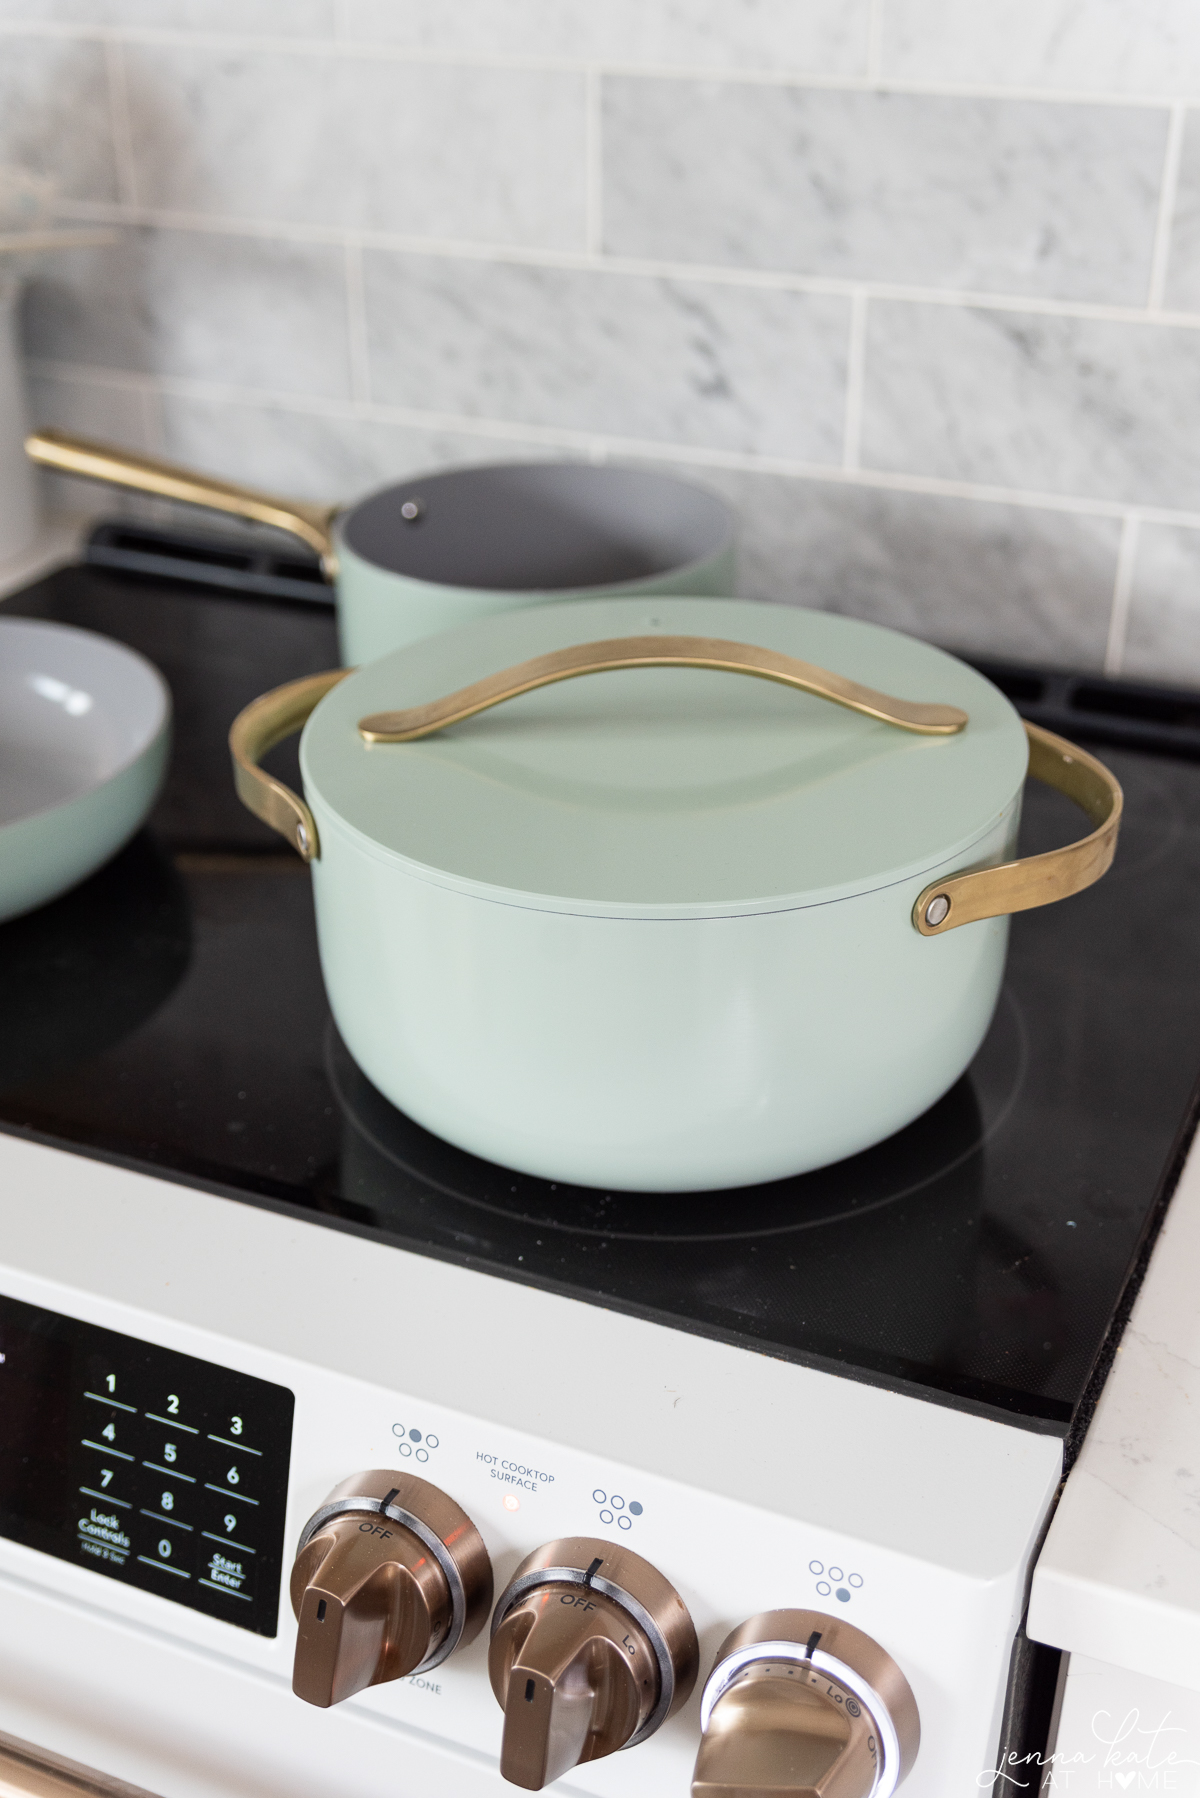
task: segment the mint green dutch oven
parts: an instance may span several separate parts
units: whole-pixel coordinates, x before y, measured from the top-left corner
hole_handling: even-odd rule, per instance
[[[27,452],[41,466],[238,516],[297,535],[318,554],[327,577],[336,581],[340,650],[345,664],[367,663],[421,637],[514,608],[606,595],[733,594],[735,518],[723,501],[710,491],[656,471],[567,462],[496,464],[413,477],[346,508],[281,498],[114,446],[47,429],[26,439]]]
[[[230,738],[241,797],[311,861],[323,972],[336,1023],[352,1055],[383,1094],[424,1126],[479,1156],[556,1181],[647,1191],[713,1189],[773,1180],[842,1159],[897,1131],[937,1100],[964,1071],[986,1032],[1001,987],[1010,912],[1062,898],[1096,880],[1112,860],[1121,805],[1120,787],[1093,757],[1023,722],[1003,695],[971,667],[921,642],[844,616],[745,602],[676,598],[582,602],[496,616],[425,640],[354,673],[332,672],[267,694],[239,717]],[[1092,834],[1050,855],[1013,860],[1027,772],[1067,791],[1091,817]],[[302,724],[303,799],[258,768],[265,749]]]

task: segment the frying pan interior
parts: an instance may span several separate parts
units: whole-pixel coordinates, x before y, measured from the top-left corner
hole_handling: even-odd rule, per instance
[[[343,541],[354,554],[390,572],[444,585],[500,591],[559,591],[640,581],[708,558],[730,543],[733,517],[715,495],[660,473],[586,464],[552,463],[457,469],[382,490],[353,508],[342,523]]]

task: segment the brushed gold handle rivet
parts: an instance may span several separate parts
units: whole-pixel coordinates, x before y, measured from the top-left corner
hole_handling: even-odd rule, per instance
[[[1024,725],[1029,745],[1028,775],[1063,794],[1083,810],[1094,826],[1090,833],[1063,848],[999,864],[972,868],[947,877],[945,884],[933,881],[916,896],[911,913],[913,925],[923,935],[941,934],[976,922],[1054,903],[1086,889],[1102,876],[1112,864],[1123,807],[1122,789],[1110,771],[1090,754],[1027,720]]]

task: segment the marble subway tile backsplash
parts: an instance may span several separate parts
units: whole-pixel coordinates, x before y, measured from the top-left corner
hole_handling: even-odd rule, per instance
[[[0,0],[0,158],[56,176],[63,218],[115,226],[119,243],[50,260],[29,280],[24,313],[33,416],[312,497],[348,498],[420,468],[450,462],[580,455],[675,467],[731,496],[743,515],[742,587],[756,597],[842,609],[975,652],[1200,683],[1200,5],[1188,0],[692,0],[171,0]]]
[[[138,44],[127,53],[125,73],[138,204],[163,211],[563,249],[583,248],[586,192],[584,83],[579,74],[381,61],[366,55],[329,57],[279,46],[263,51],[154,44]]]
[[[383,404],[668,443],[708,446],[836,465],[842,456],[850,304],[846,299],[693,280],[527,266],[367,252],[364,273],[371,395]]]
[[[337,21],[337,0],[21,0],[0,10],[0,23],[9,18],[51,26],[75,26],[83,29],[116,28],[323,37],[333,36]]]
[[[112,202],[118,198],[117,166],[109,103],[106,55],[103,46],[93,41],[12,33],[0,38],[0,163],[29,167],[55,176],[65,197],[75,201]]]
[[[469,431],[333,414],[319,415],[246,399],[232,401],[172,390],[161,399],[160,431],[163,450],[173,458],[203,467],[218,468],[235,480],[261,481],[266,468],[278,489],[320,501],[353,501],[373,489],[418,470],[482,462],[556,460],[557,451],[532,437],[516,435],[487,439]]]
[[[1144,302],[1149,284],[1167,125],[1162,113],[1149,108],[1069,107],[1020,100],[818,90],[803,87],[613,78],[604,87],[605,174],[604,247],[614,254],[791,271],[863,281],[1041,295],[1133,305]]]
[[[706,470],[703,478],[727,497],[745,521],[740,566],[747,598],[835,610],[903,630],[965,652],[1098,670],[1104,665],[1122,526],[1114,519],[885,490],[852,483],[806,481],[742,471]],[[695,480],[697,471],[681,463],[674,472]]]
[[[891,302],[874,305],[869,325],[861,455],[867,465],[897,472],[930,474],[954,481],[1189,511],[1200,502],[1200,330],[977,308]]]
[[[1139,530],[1128,614],[1124,635],[1123,667],[1131,674],[1154,678],[1176,667],[1195,680],[1200,669],[1200,548],[1200,531],[1144,523]]]
[[[457,54],[465,42],[478,54],[559,58],[647,68],[782,69],[834,77],[855,77],[861,70],[871,31],[871,0],[754,0],[749,4],[730,4],[730,0],[501,0],[460,0],[451,8],[442,0],[343,0],[341,16],[344,37]]]
[[[1167,307],[1187,312],[1200,313],[1200,109],[1188,116],[1182,135],[1169,257],[1165,278],[1164,302]],[[1200,24],[1200,6],[1196,16]]]
[[[1159,95],[1200,90],[1200,11],[1192,0],[885,0],[879,49],[880,71],[887,78],[929,82],[984,83],[1062,92]]]
[[[131,231],[118,256],[103,248],[72,251],[52,257],[31,282],[26,300],[28,351],[39,360],[185,379],[211,380],[218,371],[229,386],[350,400],[351,394],[345,255],[332,245],[216,233],[192,233],[144,228]]]

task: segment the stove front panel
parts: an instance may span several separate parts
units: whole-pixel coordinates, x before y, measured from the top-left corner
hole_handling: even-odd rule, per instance
[[[285,1579],[300,1529],[335,1485],[360,1468],[395,1468],[433,1482],[463,1507],[483,1535],[500,1592],[524,1557],[554,1537],[599,1537],[634,1549],[670,1579],[691,1611],[700,1639],[700,1683],[687,1705],[645,1744],[564,1775],[553,1790],[598,1798],[686,1798],[699,1741],[699,1691],[728,1630],[755,1613],[786,1607],[825,1611],[858,1625],[894,1656],[917,1696],[923,1741],[905,1792],[924,1798],[971,1790],[992,1765],[1012,1635],[1020,1614],[1028,1555],[1058,1478],[1058,1442],[645,1324],[0,1137],[0,1293],[18,1371],[31,1317],[65,1357],[40,1406],[10,1401],[18,1435],[35,1450],[57,1430],[61,1459],[31,1479],[21,1515],[33,1519],[0,1540],[0,1728],[170,1798],[345,1798],[465,1798],[508,1791],[498,1773],[502,1718],[487,1677],[487,1633],[432,1671],[374,1688],[325,1711],[302,1703],[289,1689],[296,1634]],[[266,1497],[272,1470],[229,1444],[283,1444],[291,1408],[283,1582],[275,1614],[249,1629],[229,1614],[225,1591],[193,1609],[152,1585],[162,1566],[129,1583],[35,1534],[91,1515],[100,1485],[75,1473],[116,1446],[139,1458],[109,1481],[141,1515],[141,1479],[178,1466],[199,1481],[218,1446],[248,1496]],[[91,1431],[106,1396],[130,1404],[108,1439]],[[375,1342],[381,1379],[347,1371],[360,1341]],[[691,1415],[673,1452],[669,1440],[680,1405]],[[207,1292],[217,1331],[196,1322]],[[158,1437],[177,1418],[199,1434]],[[163,1508],[146,1541],[168,1540]],[[249,1528],[229,1539],[258,1550]]]

